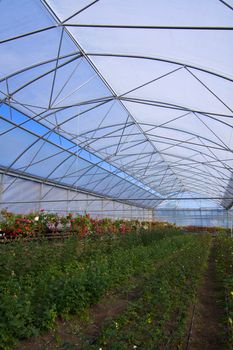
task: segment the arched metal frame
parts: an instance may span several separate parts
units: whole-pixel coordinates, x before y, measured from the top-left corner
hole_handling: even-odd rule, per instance
[[[201,36],[203,32],[211,32],[232,33],[233,28],[228,22],[219,24],[213,18],[213,25],[142,24],[90,23],[79,22],[80,15],[87,14],[95,7],[98,21],[98,8],[102,1],[87,1],[84,7],[68,9],[71,14],[62,20],[59,16],[59,0],[56,6],[53,0],[32,0],[40,12],[40,16],[45,15],[47,25],[14,35],[0,38],[0,51],[7,54],[11,49],[14,56],[14,44],[31,38],[35,40],[49,32],[56,40],[56,47],[49,58],[39,59],[40,55],[35,54],[35,59],[29,64],[14,67],[0,76],[0,144],[3,150],[1,168],[5,175],[12,171],[41,177],[45,183],[60,183],[71,188],[81,189],[111,198],[147,207],[158,207],[163,201],[180,200],[181,193],[186,199],[195,197],[212,200],[219,206],[229,209],[233,203],[232,169],[233,165],[232,148],[233,108],[225,99],[233,81],[231,73],[226,70],[218,71],[214,68],[199,64],[193,64],[183,59],[164,57],[158,52],[158,57],[154,57],[148,51],[143,54],[126,52],[90,51],[87,42],[83,44],[73,30],[104,30],[146,32],[198,32]],[[123,69],[125,64],[133,61],[139,67],[147,67],[147,63],[170,65],[167,69],[156,76],[138,83],[129,89],[114,89],[116,75],[104,74],[103,65],[108,63],[108,59],[120,61]],[[155,94],[151,97],[154,86],[181,72],[185,80],[194,82],[201,89],[193,92],[198,100],[204,91],[209,97],[205,110],[194,108],[184,99],[184,103],[170,101],[174,96],[166,96],[162,99]],[[15,151],[15,157],[7,148],[7,139],[22,137],[23,148]],[[228,2],[219,0],[221,9],[233,15],[231,6]],[[219,94],[211,84],[217,80],[222,88]],[[40,99],[40,85],[47,93],[47,99]],[[26,8],[21,10],[25,18],[31,18]],[[117,10],[117,2],[113,1],[113,10]],[[181,124],[185,119],[185,123],[191,122],[192,126]],[[0,7],[7,7],[7,3],[1,2]],[[217,102],[218,109],[213,105],[211,101]],[[164,112],[165,119],[161,122],[162,116]],[[221,62],[221,53],[218,58]]]

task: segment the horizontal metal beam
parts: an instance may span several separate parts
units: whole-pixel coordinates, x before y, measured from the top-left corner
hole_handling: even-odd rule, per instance
[[[127,25],[107,24],[86,24],[66,23],[62,23],[63,26],[70,27],[86,28],[115,29],[131,29],[152,30],[199,30],[216,31],[214,30],[221,31],[229,31],[233,30],[233,26],[159,26]]]
[[[54,200],[41,200],[21,201],[4,201],[4,204],[24,204],[37,203],[46,202],[44,203],[51,202],[55,203],[66,202],[80,202],[87,201],[87,199],[69,199],[71,200],[63,199],[58,199]],[[164,197],[166,198],[161,198],[161,201],[170,201],[195,200],[213,200],[222,199],[222,197],[198,197],[192,198],[194,197],[178,198],[168,198]],[[127,202],[128,201],[155,201],[155,199],[149,198],[145,199],[141,198],[127,198]],[[103,199],[101,198],[93,198],[95,199],[91,199],[91,201],[102,201]],[[124,198],[116,198],[118,199],[114,201],[125,201],[126,199]],[[109,200],[114,200],[111,198],[104,198],[104,199]],[[229,198],[224,198],[233,200],[233,196]],[[133,205],[128,203],[124,202],[126,204],[131,205]],[[147,208],[150,209],[152,208]]]

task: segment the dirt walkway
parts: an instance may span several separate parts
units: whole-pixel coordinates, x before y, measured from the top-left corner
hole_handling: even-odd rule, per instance
[[[214,240],[213,240],[208,263],[209,263],[201,286],[198,292],[198,298],[195,310],[192,331],[189,343],[188,350],[227,350],[226,346],[224,342],[226,338],[226,330],[223,323],[224,315],[224,296],[223,291],[217,279],[216,274],[215,251]]]

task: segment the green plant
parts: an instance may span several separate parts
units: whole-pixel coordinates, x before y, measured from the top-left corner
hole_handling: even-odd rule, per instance
[[[209,237],[184,237],[184,247],[176,251],[177,253],[171,259],[165,260],[158,268],[149,266],[146,268],[144,276],[140,284],[140,294],[138,298],[130,303],[126,311],[116,318],[112,320],[111,324],[103,328],[100,336],[84,346],[88,349],[131,349],[136,348],[148,350],[161,349],[167,348],[177,349],[182,346],[182,342],[184,335],[187,309],[194,297],[198,282],[205,266],[208,254],[208,249],[210,240]]]
[[[143,273],[157,261],[185,244],[182,237],[171,231],[171,237],[166,233],[167,239],[160,239],[165,236],[150,232],[138,233],[118,235],[116,240],[110,234],[95,240],[87,238],[81,241],[77,237],[72,237],[63,243],[59,244],[46,241],[34,242],[28,242],[18,241],[13,244],[1,246],[0,263],[0,289],[2,300],[0,307],[0,343],[4,347],[12,345],[16,339],[26,338],[52,327],[57,316],[67,317],[70,313],[82,315],[90,305],[95,303],[109,290],[126,284],[131,276]]]

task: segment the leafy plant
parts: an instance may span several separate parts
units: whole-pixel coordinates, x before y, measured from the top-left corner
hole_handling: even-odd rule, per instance
[[[52,328],[55,320],[58,316],[66,317],[70,314],[77,314],[82,315],[89,306],[97,302],[108,290],[113,289],[127,282],[131,276],[142,273],[156,262],[178,247],[182,247],[184,243],[182,236],[177,236],[178,232],[171,231],[170,238],[168,231],[166,235],[167,239],[159,239],[165,235],[158,235],[152,232],[136,233],[120,235],[115,239],[108,235],[94,240],[86,238],[81,241],[76,237],[72,237],[63,243],[50,242],[46,241],[32,242],[17,241],[9,245],[1,245],[0,264],[0,292],[1,296],[0,313],[0,343],[3,348],[12,346],[15,340],[29,337],[43,330]]]

